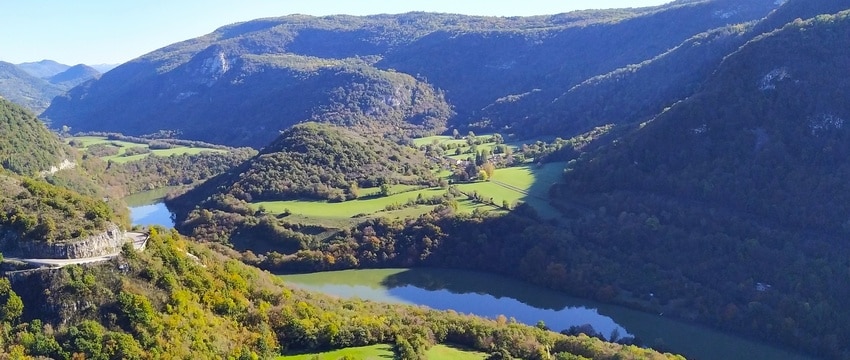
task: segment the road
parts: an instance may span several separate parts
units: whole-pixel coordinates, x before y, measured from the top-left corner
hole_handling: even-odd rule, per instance
[[[94,257],[71,259],[40,259],[34,258],[30,259],[14,258],[5,258],[5,261],[14,261],[23,262],[33,266],[44,267],[60,268],[68,265],[93,263],[107,261],[119,255],[121,250],[116,251],[116,252],[100,256]],[[132,232],[128,232],[124,235],[132,241],[135,249],[138,250],[143,250],[145,247],[148,239],[148,235],[144,233]]]

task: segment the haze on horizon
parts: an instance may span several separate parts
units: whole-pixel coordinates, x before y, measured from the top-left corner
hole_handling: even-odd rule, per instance
[[[520,3],[505,0],[483,1],[432,0],[426,1],[364,0],[360,1],[318,0],[299,2],[272,0],[248,0],[240,2],[236,8],[233,2],[221,0],[148,0],[113,1],[108,0],[74,1],[33,0],[7,2],[0,14],[0,51],[0,60],[14,63],[31,62],[47,59],[70,65],[83,64],[119,64],[173,43],[207,34],[224,25],[260,18],[282,16],[290,14],[305,14],[319,16],[337,14],[364,15],[418,11],[494,16],[526,16],[562,13],[575,10],[653,6],[671,2],[669,0],[527,0]]]

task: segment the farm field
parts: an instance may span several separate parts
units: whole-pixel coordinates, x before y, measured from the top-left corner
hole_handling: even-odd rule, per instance
[[[251,204],[254,209],[262,208],[272,214],[282,214],[289,211],[292,220],[302,223],[320,225],[337,228],[346,227],[368,217],[384,217],[394,219],[416,217],[432,210],[434,205],[419,205],[392,210],[386,210],[387,206],[402,205],[421,196],[425,199],[445,194],[446,190],[441,188],[418,189],[414,186],[406,185],[396,185],[391,188],[391,196],[374,196],[381,190],[377,188],[360,188],[361,198],[342,202],[333,202],[309,200],[293,200],[258,202]],[[503,200],[512,206],[519,201],[528,203],[544,215],[558,213],[545,201],[549,186],[560,179],[565,163],[551,163],[540,166],[534,165],[497,169],[491,181],[456,184],[459,190],[468,194],[475,192],[485,199],[493,198],[495,206],[471,201],[462,197],[457,199],[457,212],[470,213],[476,210],[501,211]]]
[[[426,357],[429,360],[478,360],[485,359],[489,356],[485,353],[470,351],[466,351],[453,347],[440,344],[441,345],[436,345],[427,350]]]
[[[512,207],[518,200],[527,203],[536,209],[544,218],[552,217],[559,213],[548,202],[548,192],[551,185],[561,179],[566,163],[559,162],[544,164],[540,166],[530,164],[522,166],[498,169],[494,172],[493,177],[490,181],[483,181],[470,183],[458,184],[458,188],[465,193],[476,192],[485,199],[493,198],[493,203],[499,206],[506,200]]]
[[[439,188],[430,188],[421,190],[409,191],[382,197],[374,197],[334,203],[323,201],[297,200],[258,202],[251,204],[256,208],[263,207],[269,212],[275,214],[284,213],[287,209],[296,214],[311,217],[338,218],[350,218],[359,214],[372,214],[383,210],[389,205],[404,204],[409,200],[415,200],[420,194],[425,198],[442,195],[447,191]]]
[[[83,136],[69,138],[68,142],[75,141],[82,144],[83,149],[87,149],[91,146],[101,144],[109,144],[118,148],[118,154],[100,158],[105,161],[111,161],[117,163],[125,163],[143,159],[151,155],[162,156],[189,154],[197,154],[206,151],[224,152],[224,150],[207,148],[180,146],[169,149],[158,149],[152,150],[148,153],[129,156],[125,156],[127,149],[134,148],[149,148],[148,144],[116,140],[111,140],[105,137],[99,136]]]
[[[382,344],[362,347],[355,347],[318,353],[314,353],[294,355],[286,355],[276,358],[279,360],[311,360],[317,357],[321,360],[336,360],[346,356],[356,359],[369,360],[379,360],[392,359],[396,356],[392,350],[391,345]]]
[[[355,347],[319,353],[280,356],[277,360],[310,360],[318,358],[320,360],[336,360],[346,356],[360,360],[373,360],[394,359],[395,355],[391,345],[382,344],[362,347]],[[479,352],[466,351],[450,346],[440,344],[434,346],[427,350],[425,355],[428,360],[479,360],[487,358],[487,354]]]

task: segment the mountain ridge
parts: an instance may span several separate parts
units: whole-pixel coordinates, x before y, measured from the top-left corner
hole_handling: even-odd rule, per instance
[[[311,99],[306,101],[282,91],[282,84],[291,84],[303,79],[298,95],[326,92],[324,86],[339,87],[342,80],[351,85],[350,79],[333,77],[310,83],[317,78],[302,74],[285,82],[264,80],[244,66],[248,62],[255,69],[276,68],[274,64],[260,59],[278,56],[298,57],[306,64],[327,61],[346,62],[368,73],[406,75],[439,96],[425,101],[434,105],[413,114],[413,118],[434,114],[439,123],[449,120],[448,127],[465,128],[480,121],[479,110],[498,99],[540,88],[547,92],[654,56],[696,34],[718,26],[761,18],[776,6],[773,1],[763,0],[741,4],[727,0],[677,3],[649,8],[575,12],[548,16],[503,18],[421,13],[359,17],[347,16],[310,17],[301,15],[264,19],[222,27],[210,34],[164,47],[116,68],[97,81],[75,89],[59,99],[43,114],[58,126],[67,125],[79,130],[106,130],[138,135],[166,129],[182,131],[190,138],[216,142],[191,126],[212,122],[232,129],[237,122],[257,122],[261,117],[267,130],[280,130],[302,121],[323,120],[322,116],[350,103]],[[266,93],[274,92],[254,106],[261,110],[246,109],[235,115],[226,113],[235,104],[255,101],[238,86],[242,80],[267,89]],[[180,107],[198,109],[221,107],[208,115],[185,113],[171,120],[174,101],[186,101]],[[250,145],[258,148],[272,139],[268,136],[252,139],[249,131],[229,145]],[[405,131],[408,136],[439,133],[447,128],[437,125]],[[315,109],[274,119],[270,111],[287,111],[288,106]],[[389,93],[367,93],[362,101],[374,103],[384,102]],[[667,29],[662,36],[641,36],[641,29],[657,26]],[[700,18],[695,22],[673,21],[684,16]],[[354,80],[370,85],[375,78]],[[114,106],[118,103],[133,104],[132,108]],[[285,67],[290,72],[302,65],[289,65]],[[452,114],[443,110],[451,106]]]
[[[49,106],[53,98],[72,88],[89,80],[99,78],[100,72],[83,64],[72,66],[65,65],[51,60],[43,60],[38,62],[16,64],[0,61],[0,95],[26,108],[35,113],[41,113]]]

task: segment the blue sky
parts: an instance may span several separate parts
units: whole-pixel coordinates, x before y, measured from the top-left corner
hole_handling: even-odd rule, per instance
[[[223,25],[259,18],[281,16],[295,13],[314,15],[347,14],[360,15],[425,11],[497,16],[522,16],[560,13],[580,9],[637,7],[663,4],[671,0],[430,0],[426,1],[384,0],[245,0],[235,1],[213,0],[4,0],[0,17],[0,60],[15,63],[49,59],[72,65],[80,63],[93,64],[122,63],[169,44],[209,33]]]

